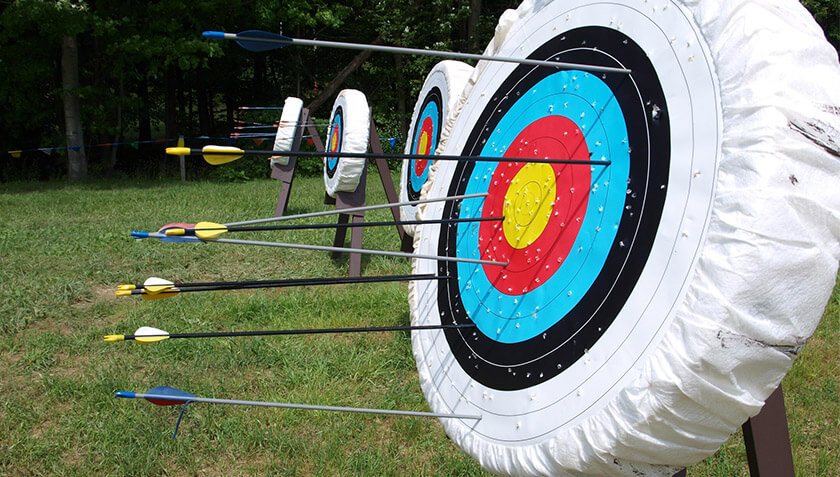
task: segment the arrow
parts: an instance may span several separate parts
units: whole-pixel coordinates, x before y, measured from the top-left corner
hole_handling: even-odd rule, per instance
[[[177,436],[177,431],[187,405],[194,402],[217,404],[238,405],[281,408],[311,410],[360,413],[388,415],[446,418],[480,420],[481,416],[477,415],[451,414],[380,409],[328,406],[271,402],[205,398],[199,397],[178,389],[167,386],[159,386],[151,389],[146,393],[139,393],[124,391],[115,391],[115,397],[132,399],[141,398],[160,406],[166,406],[184,404],[176,424],[173,439]]]
[[[392,221],[368,222],[353,223],[355,222],[331,224],[300,224],[294,225],[225,227],[225,225],[211,222],[200,222],[191,228],[180,228],[174,227],[166,229],[164,233],[168,236],[194,236],[204,240],[212,240],[224,233],[232,232],[274,231],[297,230],[366,227],[406,225],[442,224],[473,222],[496,221],[504,220],[504,217],[475,217],[471,218]]]
[[[282,110],[283,108],[284,107],[278,106],[245,106],[241,106],[236,109],[243,110]]]
[[[243,48],[250,51],[259,52],[282,48],[290,45],[313,46],[381,52],[450,58],[465,60],[482,60],[504,62],[569,69],[577,69],[585,71],[607,73],[632,73],[629,69],[542,60],[452,52],[435,50],[340,42],[302,39],[290,38],[279,34],[257,30],[250,30],[237,33],[228,33],[216,31],[206,31],[202,34],[206,38],[233,40]]]
[[[539,158],[523,158],[472,156],[408,154],[364,153],[342,152],[298,151],[246,150],[231,146],[206,145],[202,149],[181,147],[168,147],[165,152],[169,155],[202,155],[205,161],[212,165],[219,165],[235,161],[246,155],[269,156],[281,155],[299,157],[327,157],[350,158],[379,158],[401,160],[433,160],[471,162],[524,162],[531,163],[608,166],[612,162],[607,160],[582,160]]]
[[[229,239],[220,239],[201,240],[206,243],[223,243],[245,245],[274,247],[300,249],[318,251],[326,251],[340,253],[354,253],[418,259],[423,259],[465,263],[500,266],[507,266],[509,262],[501,262],[448,256],[419,254],[379,250],[337,247],[290,243],[260,241]],[[163,233],[134,231],[130,233],[134,239],[149,238],[171,238]]]
[[[172,334],[162,330],[146,326],[138,328],[133,335],[123,335],[117,334],[104,336],[104,342],[115,342],[131,340],[145,344],[155,343],[169,339],[186,338],[207,338],[230,337],[263,336],[299,335],[316,334],[331,334],[377,332],[416,331],[467,328],[475,328],[476,324],[450,324],[445,325],[396,326],[382,327],[361,327],[339,328],[307,329],[268,330],[254,331],[194,333],[188,333]]]
[[[338,277],[272,280],[182,283],[176,283],[156,277],[151,277],[142,284],[129,284],[119,285],[115,295],[120,296],[140,295],[145,299],[151,300],[168,298],[183,292],[211,291],[228,290],[270,288],[278,288],[302,286],[315,286],[345,284],[377,283],[407,281],[448,279],[448,276],[440,276],[433,274],[423,274],[419,275],[391,275],[360,277]]]
[[[273,217],[221,224],[227,227],[249,225],[279,221],[283,221],[317,217],[340,214],[347,214],[372,210],[429,203],[451,201],[485,197],[489,194],[487,192],[480,193],[423,199],[393,203],[378,204],[366,206],[339,209],[285,216]],[[184,237],[172,236],[169,241],[198,241],[198,239],[193,237]],[[178,226],[180,224],[169,224],[158,230],[159,234],[163,235],[166,228],[170,228]],[[149,232],[132,232],[132,236],[137,233],[139,235],[133,238],[147,238]],[[185,224],[177,228],[187,228],[194,227],[194,224]]]

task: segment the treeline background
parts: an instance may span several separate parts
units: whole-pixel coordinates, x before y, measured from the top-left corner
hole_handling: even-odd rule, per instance
[[[281,106],[287,96],[301,97],[317,121],[327,121],[337,91],[352,87],[366,93],[382,138],[404,138],[416,97],[428,71],[440,59],[324,48],[291,47],[264,53],[250,53],[227,41],[202,39],[202,30],[240,31],[256,28],[295,37],[480,53],[492,36],[500,13],[519,4],[514,0],[198,0],[194,1],[18,0],[0,2],[0,181],[75,179],[110,177],[152,177],[177,175],[178,161],[164,158],[162,144],[149,141],[186,136],[191,147],[220,142],[196,137],[224,138],[233,131],[234,119],[271,123],[279,119],[279,111],[238,113],[239,106]],[[215,171],[194,159],[189,166],[191,178],[243,179],[269,174],[264,160],[239,162]],[[840,45],[840,0],[803,0],[836,48]],[[67,166],[84,159],[87,168],[82,171]],[[242,147],[255,147],[253,143],[239,142]],[[402,141],[398,141],[395,150],[402,151]]]

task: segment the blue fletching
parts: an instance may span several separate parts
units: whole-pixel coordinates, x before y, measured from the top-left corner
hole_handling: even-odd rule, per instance
[[[196,237],[192,236],[168,236],[166,237],[162,237],[158,239],[162,242],[183,243],[203,242]]]
[[[173,387],[165,386],[158,386],[149,390],[146,394],[152,394],[170,396],[184,398],[195,398],[196,396],[186,392]]]
[[[202,34],[203,37],[210,38],[214,38],[223,39],[225,34],[224,32],[218,31],[204,31]]]
[[[240,46],[249,51],[258,52],[267,51],[285,47],[292,43],[292,38],[274,33],[258,30],[250,30],[241,32],[236,35],[236,41]],[[259,41],[258,40],[279,40],[283,43]],[[253,37],[253,41],[249,40]]]
[[[145,395],[171,396],[173,398],[183,398],[181,399],[170,399],[149,397],[145,397],[145,399],[157,405],[166,406],[188,403],[193,398],[197,397],[193,395],[181,390],[167,386],[159,386],[149,390]]]

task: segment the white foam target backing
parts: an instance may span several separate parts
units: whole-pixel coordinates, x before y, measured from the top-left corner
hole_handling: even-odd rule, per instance
[[[624,82],[609,74],[574,69],[549,73],[500,62],[480,62],[459,103],[462,108],[443,153],[500,156],[551,150],[556,155],[571,139],[551,136],[542,125],[559,125],[556,134],[579,135],[592,160],[610,162],[588,170],[523,168],[505,178],[505,165],[435,162],[423,196],[440,197],[455,192],[491,191],[488,198],[421,205],[417,214],[424,219],[483,216],[494,207],[521,213],[545,207],[510,194],[548,189],[553,183],[549,217],[531,233],[513,227],[538,221],[528,216],[509,226],[423,225],[415,234],[416,252],[511,260],[505,270],[415,259],[414,273],[453,273],[452,279],[409,284],[412,325],[475,322],[477,329],[412,333],[412,343],[423,391],[433,411],[482,414],[481,421],[441,419],[450,438],[492,472],[519,475],[669,475],[714,453],[747,418],[757,414],[819,322],[835,283],[840,255],[840,162],[830,149],[791,126],[791,122],[820,124],[839,130],[840,72],[836,54],[808,12],[795,0],[658,2],[528,1],[504,15],[487,51],[504,56],[535,56],[634,68]],[[557,238],[537,249],[541,229]],[[566,204],[582,205],[580,213],[560,209]],[[523,281],[531,269],[541,281]]]
[[[303,103],[301,99],[293,97],[287,97],[284,104],[273,147],[273,151],[281,151],[286,152],[291,150],[293,139],[299,124],[300,116],[302,111]],[[289,160],[289,156],[283,156],[279,155],[270,157],[271,166],[284,166],[288,164]]]
[[[370,134],[370,112],[365,95],[361,91],[350,89],[345,89],[338,94],[331,113],[330,124],[328,131],[326,148],[327,152],[340,152],[363,153],[367,152]],[[366,163],[366,158],[340,158],[327,156],[324,160],[324,179],[326,191],[329,196],[334,197],[337,192],[351,192],[356,190]]]

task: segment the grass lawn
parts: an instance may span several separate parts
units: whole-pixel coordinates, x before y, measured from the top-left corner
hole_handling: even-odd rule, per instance
[[[115,286],[157,276],[176,281],[198,281],[345,276],[347,259],[331,260],[328,253],[212,244],[170,244],[130,239],[129,230],[154,230],[168,222],[237,221],[272,215],[280,183],[266,179],[241,184],[158,182],[100,182],[82,185],[48,184],[0,184],[0,283],[4,284],[0,312],[0,467],[2,475],[77,474],[159,475],[163,474],[406,475],[478,475],[484,471],[449,440],[435,419],[379,416],[194,404],[187,409],[177,440],[170,439],[180,407],[158,407],[144,401],[114,399],[114,390],[143,392],[157,385],[176,386],[198,396],[428,411],[418,384],[408,333],[188,340],[170,340],[150,346],[132,342],[104,343],[103,334],[129,334],[143,324],[174,332],[401,325],[409,324],[405,283],[183,294],[168,300],[146,301],[136,297],[114,297]],[[784,382],[791,438],[798,475],[838,476],[840,468],[840,297],[836,290],[820,326]],[[742,440],[738,433],[716,455],[689,470],[689,475],[748,475]],[[297,177],[287,214],[325,210],[322,178]],[[235,237],[331,245],[331,230],[239,234]],[[407,258],[363,257],[363,275],[411,273]],[[365,248],[399,250],[398,236],[392,227],[364,230]],[[385,203],[381,185],[374,175],[368,181],[368,203]],[[390,210],[369,211],[365,220],[390,220]]]

